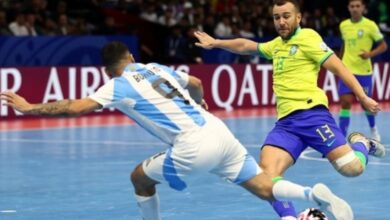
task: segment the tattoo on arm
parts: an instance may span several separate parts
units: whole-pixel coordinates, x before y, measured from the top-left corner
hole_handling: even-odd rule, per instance
[[[50,116],[62,116],[67,117],[76,115],[75,113],[70,111],[70,105],[75,101],[71,100],[63,100],[59,101],[42,104],[38,104],[34,105],[33,109],[31,109],[28,113],[33,115]]]

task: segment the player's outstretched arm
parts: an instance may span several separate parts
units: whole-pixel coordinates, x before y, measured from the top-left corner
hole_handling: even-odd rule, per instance
[[[360,84],[355,77],[344,65],[338,57],[334,54],[333,54],[323,63],[323,67],[324,67],[333,73],[341,79],[354,93],[358,98],[360,102],[365,108],[367,110],[374,114],[375,114],[380,111],[380,108],[378,103],[374,100],[367,96],[364,91]]]
[[[254,54],[258,53],[257,47],[258,43],[247,39],[242,38],[230,39],[216,39],[207,34],[207,33],[199,31],[194,32],[195,37],[200,41],[195,43],[195,45],[201,47],[205,49],[219,48],[230,51],[230,52],[243,55],[247,55]]]
[[[72,117],[77,116],[91,112],[97,109],[101,108],[101,105],[89,98],[78,99],[74,100],[64,100],[42,104],[32,104],[27,101],[23,97],[16,94],[8,91],[0,93],[0,99],[6,101],[5,105],[12,107],[16,110],[28,115],[51,116]]]

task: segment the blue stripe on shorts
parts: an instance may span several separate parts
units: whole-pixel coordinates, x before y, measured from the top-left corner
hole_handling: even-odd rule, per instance
[[[241,169],[240,172],[237,177],[233,182],[237,184],[239,184],[248,180],[256,176],[259,169],[258,165],[256,161],[252,156],[247,154],[246,156],[245,154],[245,160]]]
[[[166,158],[164,159],[163,170],[163,176],[168,183],[170,187],[176,190],[181,191],[188,187],[187,186],[185,182],[179,178],[179,177],[175,168],[172,157],[171,158],[172,153],[172,149],[168,149],[166,154]]]

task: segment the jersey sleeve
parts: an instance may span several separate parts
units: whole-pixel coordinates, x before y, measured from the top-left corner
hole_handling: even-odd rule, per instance
[[[272,54],[273,42],[275,41],[267,41],[269,42],[262,43],[258,43],[258,44],[257,48],[260,55],[260,56],[269,60],[271,60],[273,59]]]
[[[306,54],[304,55],[308,57],[321,65],[334,53],[333,50],[328,47],[319,34],[313,31],[312,32],[308,34],[306,39],[302,44],[302,51]]]
[[[375,41],[373,42],[377,42],[383,40],[384,36],[383,35],[380,31],[379,27],[373,22],[372,21],[371,30],[371,38]]]
[[[113,105],[114,101],[114,82],[115,81],[111,80],[97,90],[97,91],[93,94],[88,97],[97,102],[105,108],[110,107]]]

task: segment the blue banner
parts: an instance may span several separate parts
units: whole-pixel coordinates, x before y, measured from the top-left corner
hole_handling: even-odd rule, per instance
[[[137,61],[139,57],[138,38],[134,36],[63,36],[59,37],[39,36],[37,37],[0,37],[0,66],[50,66],[89,65],[101,65],[100,50],[106,42],[115,41],[121,41],[127,45]]]

